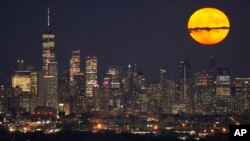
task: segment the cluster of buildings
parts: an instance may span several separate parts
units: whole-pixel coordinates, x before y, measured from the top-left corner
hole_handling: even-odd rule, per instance
[[[16,117],[21,117],[28,114],[39,117],[49,116],[60,118],[70,115],[81,115],[84,113],[96,113],[102,117],[125,117],[130,115],[144,117],[151,119],[158,119],[163,114],[173,115],[177,114],[204,115],[250,114],[250,77],[231,77],[229,67],[216,67],[215,57],[209,58],[209,67],[206,71],[194,73],[188,60],[179,61],[178,71],[178,76],[174,77],[169,77],[166,69],[159,69],[159,82],[149,84],[144,73],[138,70],[136,65],[129,65],[125,68],[121,65],[114,65],[110,66],[100,84],[97,79],[98,73],[98,58],[95,56],[86,56],[85,61],[81,61],[81,54],[80,50],[74,50],[69,61],[69,67],[68,71],[64,71],[59,78],[58,71],[58,63],[55,57],[55,35],[50,28],[49,9],[48,10],[48,30],[42,36],[42,69],[38,70],[31,66],[29,66],[21,59],[17,60],[17,67],[11,79],[11,86],[1,85],[0,90],[0,114],[7,114]],[[81,68],[81,63],[85,63],[85,69]]]

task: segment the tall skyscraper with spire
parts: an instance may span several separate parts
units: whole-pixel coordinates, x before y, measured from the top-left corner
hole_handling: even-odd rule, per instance
[[[42,36],[42,56],[43,60],[42,69],[40,80],[41,85],[40,86],[40,100],[41,106],[45,106],[52,107],[57,109],[58,103],[58,95],[57,88],[58,90],[57,77],[57,69],[58,63],[56,62],[54,48],[55,50],[55,36],[51,30],[50,23],[50,10],[48,7],[47,15],[48,13],[47,26],[47,30]]]

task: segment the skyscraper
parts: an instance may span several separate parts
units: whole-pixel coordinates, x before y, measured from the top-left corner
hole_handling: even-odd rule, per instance
[[[247,112],[249,113],[250,111],[250,78],[248,77],[236,77],[234,81],[236,89],[235,95],[236,99],[236,107],[237,113],[241,113],[240,114]]]
[[[95,84],[93,88],[93,110],[97,111],[101,110],[101,106],[103,109],[101,101],[103,101],[103,97],[101,96],[100,95],[100,89],[98,84]]]
[[[165,69],[160,69],[160,89],[162,97],[161,101],[161,105],[163,109],[163,110],[165,113],[170,111],[170,105],[171,101],[170,101],[171,99],[169,93],[167,96],[167,74]]]
[[[103,98],[101,101],[102,110],[105,112],[109,112],[110,110],[110,106],[114,105],[113,104],[113,102],[114,101],[110,100],[110,85],[108,81],[109,80],[104,80],[103,85],[102,83],[102,88],[101,93],[102,93],[101,97]]]
[[[216,86],[216,112],[220,114],[223,114],[231,112],[231,81],[230,77],[229,68],[225,67],[221,67],[217,69]]]
[[[209,114],[213,113],[215,109],[214,104],[214,96],[215,98],[214,89],[214,76],[209,73],[206,73],[205,71],[203,72],[199,72],[195,73],[195,80],[194,91],[194,95],[195,109],[194,109],[196,113]]]
[[[95,56],[87,56],[86,59],[86,97],[93,97],[93,87],[96,83],[97,85],[97,57]]]
[[[103,83],[102,90],[106,90],[108,87],[110,90],[109,94],[105,93],[103,93],[103,95],[104,99],[110,101],[108,102],[109,104],[110,110],[111,112],[116,111],[122,107],[123,97],[123,93],[121,89],[122,77],[122,73],[123,73],[122,69],[122,65],[113,65],[108,68],[108,71],[105,76],[104,81],[106,83]],[[106,84],[108,81],[109,85]],[[105,89],[103,88],[107,88]]]
[[[125,94],[124,96],[124,100],[126,104],[125,108],[127,111],[128,112],[132,112],[132,113],[140,111],[139,110],[139,105],[138,107],[139,100],[138,89],[139,91],[138,82],[138,75],[136,63],[133,68],[129,63],[127,70],[127,74],[124,80],[123,81],[123,86]],[[140,78],[142,78],[143,80],[142,73]],[[142,80],[141,82],[143,82]]]
[[[81,74],[80,65],[80,50],[76,50],[72,52],[72,58],[70,60],[70,80],[72,80],[74,76]]]
[[[184,104],[186,106],[183,109],[183,111],[192,112],[193,108],[193,95],[191,93],[192,80],[191,75],[191,66],[189,62],[190,61],[184,60],[179,62],[179,100],[180,104]]]
[[[56,62],[54,48],[55,50],[55,36],[51,30],[50,23],[50,10],[48,7],[48,13],[47,30],[42,36],[43,41],[42,44],[42,59],[43,57],[42,71],[40,79],[40,93],[41,106],[48,106],[57,109],[58,105],[58,94],[57,90],[58,88],[57,79],[58,75],[57,68],[58,63]]]
[[[72,113],[79,113],[83,112],[84,102],[83,96],[84,90],[84,82],[83,73],[81,72],[80,65],[80,50],[77,50],[72,52],[72,57],[70,60],[70,79],[69,83],[70,83],[69,87],[70,97],[69,96],[70,102],[70,109]]]
[[[121,88],[122,72],[122,66],[120,65],[113,65],[115,66],[110,66],[108,69],[108,74],[110,75],[110,79],[111,87],[112,88],[116,89]]]
[[[34,107],[36,106],[37,94],[37,73],[34,69],[33,67],[25,68],[24,65],[24,60],[20,59],[17,62],[17,66],[18,66],[14,76],[12,76],[12,87],[19,93],[15,96],[18,100],[18,108],[19,112],[29,112],[33,111]]]
[[[187,94],[190,94],[191,84],[191,67],[189,61],[180,61],[179,66],[179,82],[180,98],[180,102],[184,103],[186,102],[189,95]]]

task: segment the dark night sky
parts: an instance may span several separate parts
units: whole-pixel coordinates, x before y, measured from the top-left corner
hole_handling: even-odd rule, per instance
[[[75,49],[81,49],[82,53],[82,60],[88,55],[97,55],[99,60],[100,77],[106,70],[108,65],[121,63],[125,66],[136,63],[139,69],[143,71],[147,77],[151,77],[151,80],[158,80],[160,68],[166,68],[169,75],[177,75],[178,63],[180,59],[185,59],[190,60],[193,70],[198,71],[205,70],[208,66],[208,58],[213,55],[216,56],[218,66],[229,66],[232,74],[237,75],[250,75],[250,48],[249,44],[250,38],[250,1],[246,0],[141,0],[46,0],[0,0],[0,71],[8,75],[13,73],[18,58],[24,58],[26,62],[34,64],[39,68],[41,68],[42,55],[41,36],[46,29],[47,6],[51,7],[52,28],[56,36],[56,57],[59,63],[59,68],[61,72],[69,67],[69,59],[71,55],[71,51]],[[216,45],[210,46],[205,46],[197,43],[188,35],[187,25],[188,19],[194,11],[204,7],[214,7],[223,11],[228,17],[230,21],[231,27],[228,37],[222,42]]]

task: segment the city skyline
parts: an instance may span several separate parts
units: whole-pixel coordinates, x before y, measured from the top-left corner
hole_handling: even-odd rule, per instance
[[[164,139],[170,137],[174,140],[213,140],[213,138],[227,140],[233,132],[233,127],[237,127],[235,134],[239,127],[249,125],[250,117],[250,64],[246,61],[250,60],[248,44],[248,33],[250,21],[248,14],[250,3],[241,1],[234,2],[225,0],[217,1],[160,1],[141,0],[137,1],[97,0],[76,1],[58,0],[32,1],[20,2],[15,0],[9,1],[0,1],[0,43],[0,140],[4,138],[13,140],[33,140],[31,136],[25,139],[25,136],[40,134],[36,137],[53,137],[56,141],[60,134],[65,134],[67,139],[86,138],[82,136],[90,135],[93,140],[101,134],[103,138],[111,140],[104,136],[123,136],[120,140],[139,134],[142,138],[154,137]],[[84,135],[74,137],[75,133]]]
[[[159,70],[162,68],[167,70],[167,74],[176,76],[178,73],[178,63],[182,60],[189,60],[193,71],[202,71],[208,68],[208,60],[210,56],[216,56],[216,61],[218,66],[228,66],[234,76],[248,75],[249,66],[245,61],[249,59],[247,44],[247,32],[249,27],[243,25],[249,22],[246,14],[248,2],[228,2],[224,1],[218,2],[200,2],[190,1],[186,3],[181,1],[161,2],[142,1],[134,2],[130,1],[126,2],[118,2],[110,0],[106,3],[100,1],[92,2],[88,1],[82,2],[74,2],[66,6],[67,1],[56,1],[44,2],[40,1],[36,3],[32,2],[27,3],[11,1],[1,1],[1,16],[4,22],[1,23],[1,30],[0,39],[4,47],[1,53],[0,71],[9,76],[13,74],[17,59],[22,58],[28,63],[34,64],[39,70],[41,67],[41,48],[41,35],[46,29],[46,12],[48,5],[51,7],[51,25],[56,37],[56,59],[59,63],[59,75],[64,70],[68,70],[70,57],[73,50],[80,49],[83,57],[94,55],[98,57],[99,76],[103,77],[109,66],[116,64],[123,64],[125,68],[129,64],[137,64],[138,68],[144,72],[146,76],[150,77],[151,81],[155,81],[159,80]],[[203,7],[214,7],[219,9],[226,13],[232,25],[228,37],[222,42],[217,45],[209,46],[200,45],[194,41],[188,34],[187,23],[188,19],[194,11]],[[29,8],[34,10],[37,12],[30,12]],[[85,64],[82,58],[81,64]],[[16,41],[11,43],[10,39]],[[81,67],[82,71],[85,68]]]

